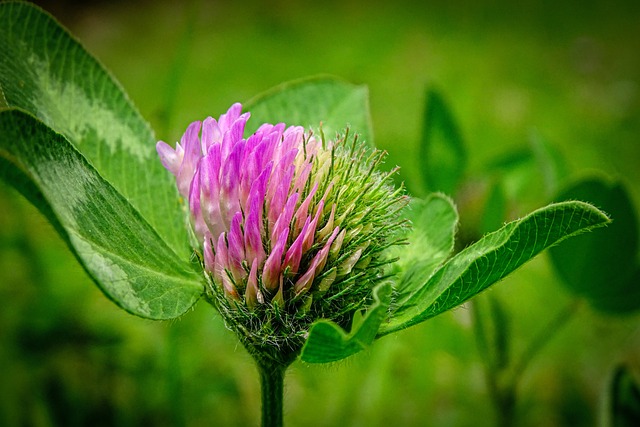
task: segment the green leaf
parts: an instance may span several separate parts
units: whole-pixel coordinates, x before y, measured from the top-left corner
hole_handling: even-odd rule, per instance
[[[162,166],[155,151],[155,140],[151,130],[127,97],[120,86],[96,59],[89,54],[77,41],[48,14],[30,3],[4,2],[0,4],[0,44],[2,51],[0,58],[0,90],[7,106],[26,110],[49,127],[64,136],[118,192],[122,194],[178,255],[186,261],[191,254],[184,214],[181,209],[173,178]]]
[[[579,237],[559,247],[551,249],[549,253],[553,266],[569,290],[587,299],[594,308],[610,313],[625,313],[640,309],[640,268],[637,261],[639,247],[638,236],[638,218],[629,194],[625,187],[620,182],[610,182],[595,177],[581,181],[562,192],[559,197],[578,200],[588,200],[605,211],[612,217],[613,221],[607,229]]]
[[[389,283],[383,283],[374,290],[374,302],[368,309],[360,324],[353,327],[350,333],[345,332],[338,324],[325,320],[320,320],[313,325],[302,351],[301,360],[310,363],[326,363],[340,360],[356,353],[368,347],[372,343],[381,324],[388,317],[388,308],[391,300],[392,288]]]
[[[425,278],[430,276],[435,270],[453,251],[455,231],[458,224],[458,215],[451,199],[443,194],[433,193],[424,200],[413,198],[405,211],[407,219],[411,221],[412,226],[406,237],[407,245],[393,246],[390,251],[390,257],[397,257],[398,261],[392,264],[393,270],[389,272],[394,274],[397,279],[394,287],[397,293],[395,299],[397,304],[401,304],[404,299],[409,297],[414,291],[424,283]]]
[[[264,122],[273,123],[283,122],[289,125],[298,125],[318,131],[320,123],[327,139],[332,139],[337,132],[341,132],[348,126],[359,135],[359,140],[373,146],[373,133],[369,109],[368,90],[366,86],[358,86],[336,78],[328,77],[315,77],[285,83],[255,97],[244,104],[245,109],[251,112],[252,118],[248,125],[252,122],[255,129]]]
[[[424,123],[424,128],[420,148],[420,155],[422,175],[426,188],[430,191],[439,191],[449,194],[455,194],[465,171],[467,160],[467,156],[463,141],[453,116],[440,94],[432,89],[428,89],[427,96]]]
[[[578,202],[564,202],[547,206],[532,213],[521,219],[507,224],[499,230],[485,236],[479,241],[460,252],[445,263],[392,314],[390,322],[382,325],[379,336],[385,335],[409,327],[456,307],[503,278],[544,249],[572,236],[609,223],[609,218],[603,213],[589,204]]]
[[[167,319],[179,316],[191,307],[203,293],[203,284],[200,277],[190,265],[178,257],[129,202],[116,189],[103,179],[78,151],[64,138],[27,113],[19,110],[0,111],[0,176],[18,189],[51,220],[83,266],[109,298],[131,313],[153,319]]]

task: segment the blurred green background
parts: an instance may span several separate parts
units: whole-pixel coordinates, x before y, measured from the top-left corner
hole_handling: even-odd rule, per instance
[[[234,102],[245,100],[284,81],[320,74],[336,75],[354,83],[368,85],[376,145],[390,152],[386,165],[401,165],[401,178],[413,194],[424,194],[419,153],[427,88],[437,88],[456,119],[469,157],[465,185],[456,196],[461,209],[461,229],[479,222],[488,180],[485,167],[531,146],[532,136],[543,138],[564,161],[557,189],[590,175],[610,177],[624,184],[637,210],[640,199],[640,3],[632,1],[416,2],[282,1],[246,1],[42,2],[117,78],[156,131],[157,138],[173,143],[191,121],[221,114]],[[181,319],[161,324],[136,318],[118,309],[98,291],[45,218],[3,182],[0,196],[0,425],[189,425],[257,425],[259,421],[259,384],[253,363],[210,307],[202,303]],[[487,381],[470,304],[376,343],[370,350],[335,365],[311,366],[296,362],[288,373],[285,395],[285,420],[288,425],[427,426],[497,425],[499,419]],[[563,288],[545,253],[477,299],[478,308],[498,301],[503,310],[509,357],[516,361],[548,327],[555,330],[547,343],[525,368],[517,383],[514,425],[530,426],[599,425],[607,420],[609,389],[615,367],[622,363],[640,373],[640,316],[602,314]],[[517,217],[552,200],[534,173],[512,174],[510,217]],[[568,306],[572,315],[549,327]]]

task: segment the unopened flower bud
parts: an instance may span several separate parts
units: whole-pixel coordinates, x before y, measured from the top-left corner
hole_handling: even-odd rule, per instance
[[[382,153],[365,149],[346,134],[331,142],[295,126],[264,124],[246,139],[244,130],[250,113],[241,114],[241,104],[235,104],[217,120],[210,117],[201,122],[191,123],[175,149],[163,142],[158,142],[157,150],[163,164],[175,177],[179,192],[188,203],[194,231],[201,244],[196,250],[201,256],[205,276],[208,282],[207,298],[219,309],[227,324],[239,334],[246,347],[255,354],[270,351],[273,357],[289,357],[297,355],[312,322],[322,317],[347,326],[351,315],[371,300],[373,287],[384,277],[385,254],[383,249],[393,244],[403,223],[397,214],[408,200],[390,184],[390,174],[376,171],[383,158]]]

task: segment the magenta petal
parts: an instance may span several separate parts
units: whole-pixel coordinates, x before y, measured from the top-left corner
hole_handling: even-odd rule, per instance
[[[226,113],[221,115],[218,122],[222,133],[225,133],[238,118],[240,116],[242,109],[242,105],[239,103],[234,103],[228,110]]]
[[[202,156],[202,150],[198,134],[201,126],[201,122],[197,121],[192,123],[191,123],[185,132],[181,140],[181,145],[184,150],[184,155],[183,160],[177,175],[177,183],[180,194],[184,197],[188,197],[189,191],[196,167],[197,163]]]
[[[217,236],[227,229],[223,222],[219,204],[220,194],[219,176],[220,170],[220,144],[215,144],[210,147],[207,155],[202,159],[199,169],[200,179],[201,203],[201,209],[204,221],[207,225],[213,236]]]
[[[201,142],[204,152],[208,152],[209,148],[215,143],[221,143],[222,135],[217,122],[213,117],[209,117],[204,120],[202,125]]]
[[[301,231],[301,235],[303,235],[303,243],[302,250],[305,252],[309,250],[312,246],[314,242],[315,232],[321,215],[324,207],[324,200],[321,200],[317,208],[315,217],[307,226],[306,222]]]
[[[310,266],[306,273],[300,277],[296,282],[294,286],[294,291],[296,296],[297,296],[309,290],[312,284],[315,277],[315,268]]]
[[[203,237],[207,229],[206,225],[203,218],[201,207],[200,174],[199,169],[196,169],[195,175],[191,183],[189,194],[189,204],[190,210],[193,216],[195,232],[199,237]]]
[[[298,295],[309,290],[311,288],[316,272],[320,271],[324,268],[331,246],[339,231],[337,226],[328,240],[322,250],[317,253],[314,257],[306,273],[297,280],[294,286],[295,294]]]
[[[281,176],[279,178],[272,175],[271,181],[276,183],[271,185],[267,193],[267,199],[269,200],[268,219],[271,226],[275,223],[282,212],[289,194],[290,184],[295,171],[295,165],[290,165],[285,173]],[[270,191],[273,187],[274,191],[270,193]]]
[[[264,303],[264,298],[259,288],[257,276],[258,265],[258,261],[254,260],[247,280],[247,284],[245,292],[245,300],[248,307],[251,308],[255,307],[259,303]]]
[[[315,183],[312,189],[306,198],[300,206],[296,212],[294,222],[295,220],[295,231],[299,232],[305,222],[308,215],[308,209],[318,188],[318,183]]]
[[[211,234],[207,232],[204,237],[203,249],[205,269],[208,271],[213,271],[215,267],[215,258],[214,251],[212,245],[212,238]]]
[[[286,254],[283,269],[289,268],[292,274],[297,274],[299,266],[302,257],[303,251],[303,246],[305,238],[304,232],[305,228],[309,226],[309,219],[308,217],[306,222],[302,233],[301,232],[293,243],[289,248]]]
[[[273,225],[270,238],[271,242],[275,242],[277,238],[284,229],[289,229],[290,224],[292,219],[299,196],[297,192],[288,197],[286,205],[278,217],[274,225]]]
[[[162,141],[158,141],[156,145],[156,150],[164,167],[168,170],[175,176],[177,176],[182,162],[183,156],[182,150],[174,149],[166,143]]]
[[[263,228],[262,222],[264,198],[266,190],[266,186],[269,178],[271,168],[269,165],[253,183],[251,189],[248,201],[247,212],[248,210],[244,231],[246,254],[248,262],[252,263],[254,259],[258,259],[260,266],[266,256],[264,249],[262,240]]]
[[[238,280],[246,277],[246,273],[242,266],[242,262],[245,258],[244,239],[241,228],[242,216],[242,212],[237,212],[232,219],[230,230],[227,236],[228,250],[228,261],[229,267],[233,274],[235,279]]]
[[[225,233],[221,233],[218,238],[217,242],[215,242],[215,262],[213,272],[214,278],[221,282],[222,277],[225,273],[225,269],[227,269],[228,261],[228,252],[227,248],[226,243]]]
[[[239,190],[239,185],[241,165],[240,161],[243,155],[244,141],[239,141],[227,159],[223,162],[220,180],[220,206],[223,222],[228,227],[233,216],[240,211]]]
[[[289,228],[283,230],[265,263],[262,276],[263,282],[263,286],[270,291],[274,291],[278,287],[281,274],[281,269],[282,257],[288,236]]]

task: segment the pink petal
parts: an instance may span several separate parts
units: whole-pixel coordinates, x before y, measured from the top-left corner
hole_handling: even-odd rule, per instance
[[[278,287],[281,274],[281,269],[282,257],[288,236],[288,228],[283,230],[265,263],[263,270],[262,279],[264,288],[270,291],[274,291]]]

